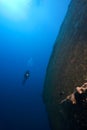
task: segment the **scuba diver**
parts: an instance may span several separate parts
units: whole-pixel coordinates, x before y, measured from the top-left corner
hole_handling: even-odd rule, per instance
[[[24,76],[22,84],[24,85],[26,82],[28,78],[29,80],[30,74],[31,73],[27,70],[24,74]]]

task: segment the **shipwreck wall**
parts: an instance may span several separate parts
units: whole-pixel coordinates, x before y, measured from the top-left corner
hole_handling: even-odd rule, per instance
[[[46,74],[45,83],[44,81],[43,99],[46,106],[46,109],[48,113],[48,116],[50,124],[52,130],[68,130],[68,127],[65,129],[61,127],[60,123],[62,120],[62,118],[60,122],[59,113],[59,107],[60,102],[73,92],[74,90],[77,86],[81,86],[83,83],[87,81],[87,0],[71,0],[66,16],[63,22],[61,27],[53,49],[52,54],[49,61]],[[72,124],[73,126],[74,129],[74,124]],[[86,128],[87,130],[87,125]]]

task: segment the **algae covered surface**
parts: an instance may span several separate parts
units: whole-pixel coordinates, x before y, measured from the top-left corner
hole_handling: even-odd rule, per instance
[[[85,82],[87,81],[87,12],[87,0],[71,0],[66,16],[61,26],[60,31],[56,39],[50,59],[48,65],[45,80],[44,84],[43,97],[44,103],[45,103],[48,114],[48,116],[52,130],[62,130],[65,128],[59,129],[62,127],[59,125],[62,120],[59,119],[59,103],[71,93],[72,93],[74,89],[78,86],[80,86]],[[73,120],[71,123],[73,127],[74,128]],[[65,112],[64,114],[67,116]],[[87,130],[87,125],[86,128]],[[66,130],[68,129],[67,127]]]

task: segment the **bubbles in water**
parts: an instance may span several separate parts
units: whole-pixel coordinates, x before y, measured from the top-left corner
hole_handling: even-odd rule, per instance
[[[33,67],[33,61],[32,57],[30,57],[27,64],[28,67]]]

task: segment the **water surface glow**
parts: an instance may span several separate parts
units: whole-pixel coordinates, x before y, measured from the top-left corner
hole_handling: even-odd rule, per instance
[[[0,12],[5,16],[9,18],[14,20],[18,20],[25,19],[27,17],[28,13],[26,12],[30,9],[28,8],[31,8],[32,0],[0,0]]]

